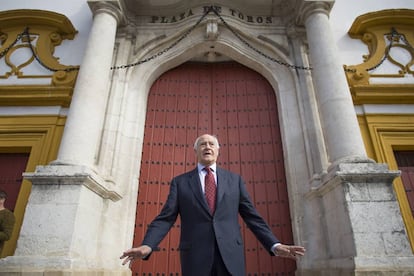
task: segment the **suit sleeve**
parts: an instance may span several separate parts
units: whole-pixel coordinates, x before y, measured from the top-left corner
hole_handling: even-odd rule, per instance
[[[280,242],[274,234],[268,225],[255,208],[252,203],[244,182],[242,178],[239,176],[240,199],[239,208],[239,212],[244,221],[248,227],[254,234],[264,247],[264,248],[268,250],[271,255],[275,255],[271,250],[273,245]]]
[[[178,215],[178,207],[177,182],[174,178],[171,183],[170,188],[169,194],[166,202],[164,206],[159,214],[149,225],[144,238],[142,242],[143,245],[147,245],[151,247],[153,251],[159,251],[158,246],[159,244],[167,234],[172,226],[175,222]]]

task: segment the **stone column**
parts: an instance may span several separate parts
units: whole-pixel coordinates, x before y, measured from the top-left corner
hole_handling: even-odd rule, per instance
[[[302,20],[306,28],[308,42],[315,90],[317,98],[321,121],[324,132],[325,140],[330,163],[334,165],[343,162],[359,162],[368,160],[353,104],[343,68],[338,58],[338,53],[330,26],[328,15],[332,1],[323,1],[305,0],[302,12]]]
[[[306,136],[307,143],[305,143],[308,153],[308,161],[309,171],[312,176],[310,183],[314,187],[320,185],[321,176],[325,174],[328,166],[328,160],[326,148],[321,125],[320,115],[318,112],[317,103],[314,89],[312,83],[312,75],[310,70],[298,70],[297,74],[301,92],[302,91],[308,91],[305,93],[298,93],[299,102],[302,103],[303,121],[307,124],[304,128]],[[288,35],[291,43],[296,64],[304,64],[308,67],[307,47],[304,42],[306,39],[304,30],[301,28],[291,28],[288,29]]]
[[[108,88],[111,64],[117,27],[120,17],[119,12],[111,5],[104,1],[92,6],[94,14],[94,18],[84,58],[75,87],[58,155],[57,163],[83,165],[90,167],[94,166],[101,136],[108,96]]]
[[[120,196],[114,189],[113,183],[102,178],[96,167],[98,151],[101,140],[105,114],[108,102],[110,73],[117,27],[122,15],[117,1],[95,0],[89,0],[88,2],[94,14],[93,22],[83,61],[75,87],[57,159],[47,166],[37,166],[35,173],[25,173],[25,178],[31,180],[33,184],[82,184],[103,198],[108,198],[112,200],[120,200]]]

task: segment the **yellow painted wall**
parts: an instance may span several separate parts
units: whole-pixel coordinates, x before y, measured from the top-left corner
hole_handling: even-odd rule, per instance
[[[379,163],[387,163],[390,170],[398,170],[398,166],[394,155],[394,151],[401,150],[410,150],[414,151],[414,114],[403,115],[387,114],[374,114],[369,115],[362,115],[358,116],[359,123],[367,151],[369,157],[375,160]],[[394,187],[408,235],[411,246],[414,252],[414,218],[412,214],[402,181],[399,176],[394,182]]]
[[[344,65],[345,72],[354,104],[359,105],[379,104],[386,105],[410,104],[414,106],[414,85],[409,83],[401,83],[402,78],[414,76],[414,72],[410,69],[414,61],[414,49],[409,45],[414,45],[414,38],[412,30],[414,25],[414,10],[406,9],[392,9],[372,12],[358,16],[354,21],[348,32],[350,37],[361,40],[367,47],[368,53],[361,53],[363,60],[362,64],[352,65]],[[358,116],[359,124],[365,143],[368,156],[380,163],[387,163],[390,170],[399,170],[393,152],[400,150],[414,150],[414,112],[410,114],[367,114]],[[394,187],[413,252],[414,252],[414,220],[400,176],[394,182]],[[394,58],[388,54],[392,46],[404,50],[407,55],[408,59]],[[375,69],[380,67],[386,61],[396,66],[386,72],[378,74]],[[375,78],[388,78],[387,84],[374,83]]]

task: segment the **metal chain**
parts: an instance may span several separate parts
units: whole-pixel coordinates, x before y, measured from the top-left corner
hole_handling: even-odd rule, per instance
[[[395,35],[401,36],[393,27],[390,34],[384,34],[386,35],[390,35],[391,33],[390,44],[386,47],[385,52],[383,58],[380,60],[378,64],[370,68],[366,69],[366,71],[371,71],[376,69],[381,65],[382,65],[385,60],[388,59],[389,54],[390,50],[392,47],[394,40]]]
[[[213,11],[221,21],[225,27],[226,27],[243,43],[248,47],[260,55],[280,65],[285,66],[289,68],[303,70],[312,70],[312,67],[300,66],[287,63],[274,58],[266,54],[254,47],[237,33],[223,18],[216,9],[212,8]]]
[[[235,31],[228,24],[222,17],[214,6],[210,6],[204,13],[198,21],[180,37],[173,43],[168,47],[161,51],[153,55],[148,58],[141,60],[135,63],[111,67],[111,69],[122,69],[142,64],[151,60],[165,53],[170,50],[174,47],[191,33],[201,22],[206,16],[208,14],[213,11],[216,16],[220,19],[224,26],[230,30],[236,37],[248,47],[257,53],[266,58],[281,65],[291,68],[295,69],[306,70],[312,70],[312,67],[299,66],[290,64],[276,59],[262,52],[253,46],[244,39]]]
[[[22,35],[22,33],[20,34],[18,34],[15,40],[6,48],[0,53],[0,58],[4,58],[2,57],[5,56],[16,43],[21,39]]]
[[[34,57],[39,64],[48,70],[53,72],[62,71],[68,72],[75,71],[79,70],[79,67],[71,67],[63,69],[58,69],[52,68],[48,66],[41,61],[31,43],[30,36],[28,29],[29,29],[27,26],[23,33],[26,37],[27,38],[29,47]]]
[[[409,43],[404,34],[398,34],[400,35],[400,39],[411,49],[414,50],[414,47]]]
[[[344,68],[344,71],[350,73],[356,73],[357,70],[356,69]]]
[[[124,65],[116,66],[111,67],[111,70],[118,69],[123,69],[139,65],[143,63],[145,63],[158,57],[162,55],[170,50],[189,35],[201,22],[210,12],[212,8],[213,7],[209,7],[195,24],[190,28],[180,37],[174,42],[169,46],[163,50],[149,57],[134,63]]]

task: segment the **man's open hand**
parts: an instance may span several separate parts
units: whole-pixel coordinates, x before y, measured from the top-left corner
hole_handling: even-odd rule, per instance
[[[125,251],[120,258],[120,259],[124,259],[122,263],[122,265],[124,265],[129,262],[129,267],[131,267],[132,263],[135,259],[142,259],[148,256],[152,251],[152,250],[149,246],[145,245],[141,245],[141,246],[135,248],[131,248],[131,249]]]
[[[292,259],[297,260],[297,257],[304,256],[305,252],[306,251],[304,247],[300,246],[293,245],[289,245],[280,244],[276,247],[275,251],[275,254],[278,256]]]

